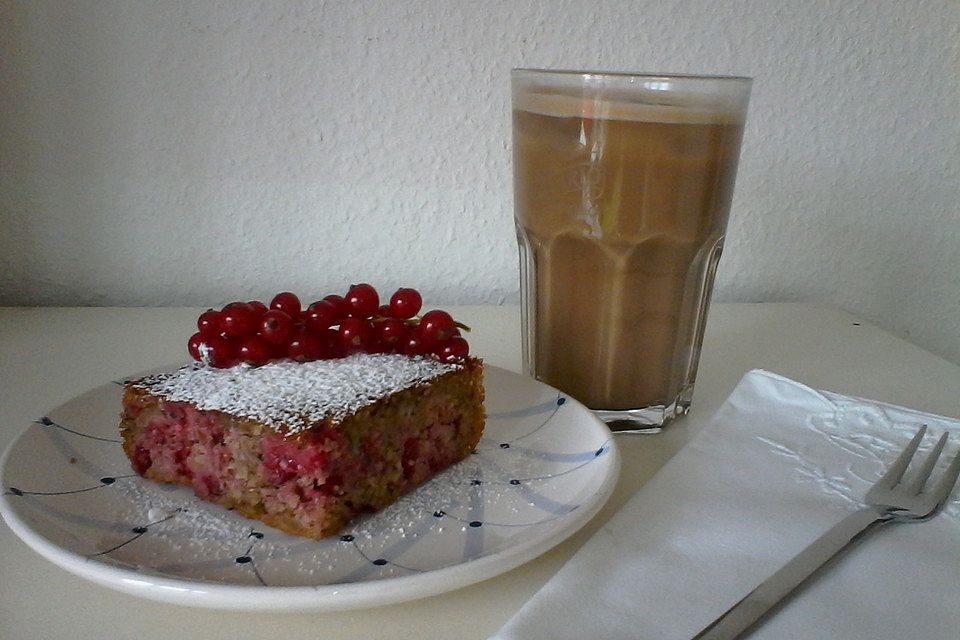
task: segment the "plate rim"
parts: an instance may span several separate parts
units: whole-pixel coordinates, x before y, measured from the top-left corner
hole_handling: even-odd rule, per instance
[[[565,403],[572,403],[582,409],[590,422],[608,434],[605,475],[596,491],[571,514],[569,521],[545,535],[537,536],[491,554],[413,575],[394,576],[371,581],[323,585],[276,586],[232,584],[146,574],[86,557],[55,543],[21,519],[7,492],[0,493],[0,515],[18,538],[42,557],[72,574],[117,591],[157,601],[200,608],[255,611],[343,611],[396,604],[441,594],[484,581],[530,562],[563,542],[590,522],[610,499],[620,473],[621,457],[614,435],[604,423],[576,399],[564,393]],[[0,456],[0,478],[4,477],[12,452],[35,426],[31,424],[15,437]],[[554,387],[533,378],[493,365],[484,364],[484,370],[496,369],[501,375],[521,377],[555,391]],[[65,400],[49,411],[51,413],[83,396],[108,386],[111,382],[93,386]]]

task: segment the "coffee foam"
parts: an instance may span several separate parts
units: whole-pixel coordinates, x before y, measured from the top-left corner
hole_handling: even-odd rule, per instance
[[[673,91],[669,95],[653,90],[638,91],[629,95],[615,95],[593,96],[586,94],[578,95],[539,91],[534,87],[528,91],[513,95],[513,109],[559,118],[578,118],[672,124],[744,124],[744,114],[719,100],[691,94],[679,94]]]

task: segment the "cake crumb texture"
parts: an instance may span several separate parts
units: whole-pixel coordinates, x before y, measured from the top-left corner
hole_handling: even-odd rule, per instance
[[[463,459],[476,447],[484,428],[482,362],[474,357],[455,365],[405,356],[360,355],[340,360],[305,363],[281,362],[262,367],[221,370],[192,365],[171,374],[154,375],[126,385],[120,422],[123,446],[135,472],[148,479],[191,486],[198,497],[219,504],[292,534],[316,538],[335,534],[356,515],[381,509],[442,470]]]

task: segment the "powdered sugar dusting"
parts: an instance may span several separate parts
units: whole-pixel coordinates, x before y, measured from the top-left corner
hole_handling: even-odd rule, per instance
[[[362,408],[390,395],[459,369],[462,365],[442,363],[429,358],[392,354],[357,354],[346,358],[300,363],[289,361],[274,362],[258,367],[239,366],[221,370],[198,362],[173,372],[149,376],[131,384],[171,401],[191,402],[203,410],[216,410],[259,421],[279,431],[289,434],[301,431],[324,419],[338,422]]]

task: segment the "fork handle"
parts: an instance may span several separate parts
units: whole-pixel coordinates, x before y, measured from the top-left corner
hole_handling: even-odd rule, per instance
[[[749,629],[771,609],[790,594],[820,567],[864,534],[891,519],[886,511],[872,507],[866,507],[850,514],[820,537],[694,637],[693,640],[732,640]]]

